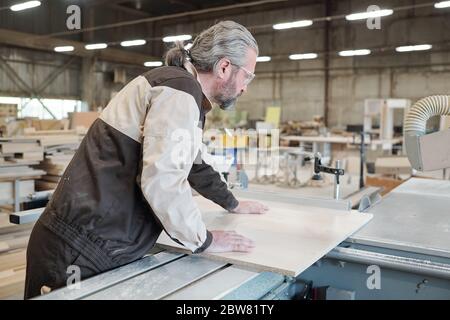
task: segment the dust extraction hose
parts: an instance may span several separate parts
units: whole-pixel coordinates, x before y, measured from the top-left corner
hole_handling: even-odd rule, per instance
[[[450,111],[449,98],[450,96],[446,95],[434,95],[422,99],[415,103],[410,110],[405,121],[404,127],[404,131],[405,135],[424,135],[426,132],[426,126],[427,120],[433,116],[440,115],[450,115]]]
[[[422,99],[415,103],[410,110],[406,118],[404,125],[404,135],[406,151],[409,160],[413,168],[420,171],[429,170],[432,168],[428,165],[424,165],[423,160],[423,156],[421,148],[421,137],[426,134],[426,123],[432,116],[441,115],[450,115],[449,95],[434,95]],[[444,155],[443,159],[448,156]]]

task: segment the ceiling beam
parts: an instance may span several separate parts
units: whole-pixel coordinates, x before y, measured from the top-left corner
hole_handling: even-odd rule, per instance
[[[168,0],[168,1],[170,4],[179,6],[184,7],[190,10],[198,10],[202,8],[191,3],[185,2],[187,1],[175,0]]]
[[[78,34],[80,33],[117,28],[159,21],[165,21],[169,19],[185,17],[190,17],[203,14],[210,14],[214,12],[220,12],[223,14],[225,10],[238,9],[242,10],[244,8],[255,6],[261,6],[266,4],[281,3],[289,1],[290,0],[257,0],[249,2],[223,6],[219,6],[197,10],[192,11],[182,12],[153,17],[148,17],[139,19],[124,21],[102,25],[89,27],[76,30],[64,31],[52,33],[44,35],[40,35],[41,38],[48,37],[53,37],[57,36]]]
[[[132,8],[128,7],[118,4],[108,4],[107,6],[118,11],[137,16],[145,17],[149,17],[150,15],[149,13],[145,11]]]
[[[110,48],[88,51],[84,49],[85,43],[77,41],[54,38],[43,38],[33,34],[14,31],[7,29],[0,29],[0,43],[8,45],[38,50],[54,52],[53,49],[55,46],[66,45],[74,46],[75,50],[71,52],[63,53],[69,55],[73,55],[83,57],[95,57],[100,60],[118,63],[138,65],[142,66],[145,61],[162,59],[154,56],[118,49]]]
[[[129,2],[129,0],[87,0],[89,1],[85,1],[85,5],[89,7],[94,6],[98,6],[110,4],[118,4],[122,3]]]

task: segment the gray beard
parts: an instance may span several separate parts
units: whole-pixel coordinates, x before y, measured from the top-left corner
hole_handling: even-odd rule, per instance
[[[234,81],[235,79],[236,71],[231,78],[223,85],[221,89],[222,89],[220,93],[215,96],[214,99],[219,106],[222,110],[229,110],[233,108],[235,106],[237,99],[240,95],[234,96],[233,95],[236,91],[236,85]]]
[[[230,98],[222,100],[221,101],[219,104],[220,109],[225,110],[229,110],[234,108],[237,100],[237,97],[233,97],[235,98]]]

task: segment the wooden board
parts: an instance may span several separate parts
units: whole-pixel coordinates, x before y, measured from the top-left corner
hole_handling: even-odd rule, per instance
[[[1,153],[6,154],[22,153],[27,152],[39,152],[43,153],[43,148],[37,143],[30,143],[24,142],[26,143],[18,142],[0,142],[0,149]]]
[[[47,136],[41,135],[43,136],[34,136],[39,139],[40,142],[43,147],[48,147],[58,145],[78,145],[81,139],[78,135],[59,135],[61,136],[53,135],[45,135]]]
[[[26,271],[24,267],[13,270],[0,271],[0,299],[6,299],[12,296],[16,296],[23,291],[25,279],[25,275]]]
[[[37,191],[55,190],[58,184],[58,183],[41,180],[36,180],[35,183],[36,192]]]
[[[366,181],[366,185],[369,186],[380,187],[382,188],[381,195],[383,196],[385,195],[398,186],[404,182],[405,182],[405,180],[401,180],[388,177],[369,175],[371,176],[367,176]]]
[[[68,120],[66,119],[61,120],[51,119],[34,119],[30,120],[31,124],[31,128],[32,126],[36,131],[51,130],[64,130],[67,126],[68,128]]]
[[[30,161],[42,161],[44,158],[44,154],[42,149],[41,151],[33,152],[24,152],[16,153],[14,154],[14,158],[10,159],[6,159],[14,161],[17,159],[25,160]]]
[[[406,156],[393,156],[389,157],[378,157],[375,162],[375,173],[380,174],[389,174],[393,175],[406,174],[411,174],[412,170],[409,160]]]
[[[0,201],[11,200],[11,202],[14,198],[14,182],[0,182]],[[30,194],[35,192],[34,184],[34,180],[25,180],[19,182],[20,193],[19,197],[22,198],[26,197]]]
[[[69,112],[68,116],[70,120],[70,127],[71,129],[75,129],[78,127],[83,127],[87,129],[92,125],[95,120],[99,117],[100,113],[98,112],[92,111],[94,112]]]
[[[15,179],[26,180],[40,177],[41,175],[45,174],[45,171],[41,170],[34,169],[30,167],[26,166],[6,167],[7,168],[3,167],[0,166],[0,181],[11,181]]]
[[[263,215],[250,215],[230,214],[215,204],[201,197],[195,198],[203,215],[203,219],[209,230],[233,230],[255,241],[257,247],[250,253],[201,253],[206,257],[250,268],[257,271],[271,271],[290,276],[296,276],[305,270],[343,241],[361,228],[372,218],[371,214],[302,206],[278,202],[263,201],[270,208],[269,212]],[[159,245],[188,253],[187,249],[172,241],[164,232],[158,240]]]
[[[60,176],[49,175],[45,175],[41,177],[41,180],[49,182],[57,183],[59,182],[61,178]]]
[[[0,254],[0,272],[3,271],[19,267],[21,267],[25,266],[26,262],[26,250],[24,249],[19,249],[19,250],[11,252],[12,253],[6,253]]]

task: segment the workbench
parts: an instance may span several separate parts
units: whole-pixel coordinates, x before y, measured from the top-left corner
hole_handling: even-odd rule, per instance
[[[320,143],[343,144],[360,144],[361,140],[360,140],[359,136],[351,137],[353,136],[346,136],[333,135],[329,136],[281,136],[280,139],[290,142],[303,142]],[[384,145],[388,144],[390,145],[402,143],[404,138],[400,137],[399,138],[387,139],[384,140],[376,139],[365,141],[365,144],[370,145]]]
[[[323,153],[325,155],[331,154],[333,150],[332,146],[334,145],[338,149],[350,145],[361,145],[361,139],[359,135],[353,136],[329,135],[331,136],[281,136],[280,139],[286,142],[297,142],[303,149],[314,153],[319,152]],[[403,143],[403,136],[390,139],[368,139],[364,141],[364,144],[372,150],[379,150],[379,149],[391,152],[394,145],[401,144]]]

